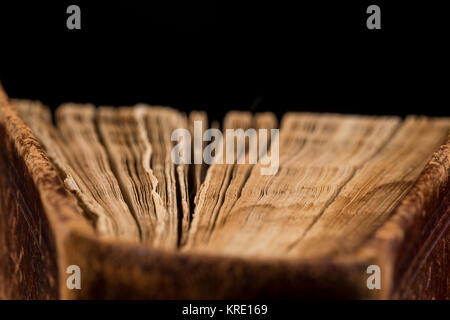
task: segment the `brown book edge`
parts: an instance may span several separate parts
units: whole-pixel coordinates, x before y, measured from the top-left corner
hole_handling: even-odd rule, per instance
[[[64,279],[66,275],[61,266],[65,264],[66,257],[64,245],[71,233],[81,233],[93,236],[93,230],[83,217],[76,204],[76,200],[65,188],[62,181],[37,140],[20,117],[16,108],[9,104],[7,97],[0,85],[0,142],[2,146],[0,153],[0,255],[0,298],[24,299],[60,298],[60,279]]]
[[[382,289],[374,296],[378,298],[417,299],[450,299],[450,156],[450,134],[447,141],[434,153],[412,188],[399,204],[392,215],[359,250],[360,256],[377,256],[379,265],[385,273],[382,279]]]
[[[4,260],[0,270],[0,298],[61,298],[66,299],[141,298],[192,299],[241,298],[355,298],[424,297],[444,292],[445,281],[434,281],[436,286],[414,296],[408,295],[408,284],[427,275],[408,270],[407,266],[417,264],[423,267],[433,263],[433,251],[448,240],[448,202],[450,141],[439,149],[426,167],[414,186],[389,219],[360,250],[359,254],[333,261],[251,260],[220,256],[206,256],[150,250],[139,245],[97,239],[92,229],[82,217],[73,196],[66,191],[61,180],[36,139],[0,90],[0,141],[4,147],[0,150],[0,205],[3,211],[0,218],[0,259]],[[382,290],[368,290],[366,286],[366,267],[371,264],[379,264],[382,271]],[[82,273],[81,290],[67,290],[65,268],[72,264],[79,265]],[[439,274],[448,277],[448,263],[443,263]],[[415,253],[424,251],[423,258]],[[437,277],[433,272],[429,277]]]

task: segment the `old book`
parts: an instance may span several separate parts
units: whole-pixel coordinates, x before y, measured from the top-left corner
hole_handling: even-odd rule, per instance
[[[221,126],[209,123],[205,112],[192,112],[187,115],[167,107],[140,105],[119,108],[65,103],[53,115],[47,107],[36,101],[10,100],[2,93],[0,101],[0,135],[3,145],[0,160],[1,180],[0,256],[3,261],[0,271],[0,295],[10,298],[181,298],[187,299],[336,297],[341,298],[450,298],[449,259],[450,119],[419,116],[400,117],[302,113],[286,113],[279,122],[273,113],[228,112]],[[74,264],[81,269],[81,289],[68,288],[66,269]],[[370,276],[379,272],[379,279]]]

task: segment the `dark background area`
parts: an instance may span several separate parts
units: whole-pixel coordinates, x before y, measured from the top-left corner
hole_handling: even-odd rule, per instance
[[[271,110],[280,115],[288,110],[374,114],[423,114],[439,116],[449,115],[448,87],[447,14],[442,1],[260,1],[223,2],[211,0],[173,1],[21,1],[0,3],[0,80],[10,97],[38,99],[54,108],[62,102],[89,102],[100,105],[131,105],[139,102],[168,105],[184,110],[206,109],[212,118],[220,119],[227,110],[234,109],[258,111]],[[374,3],[381,7],[382,30],[367,30],[366,25],[366,7]],[[67,30],[66,25],[66,7],[77,3],[81,9],[82,30]]]

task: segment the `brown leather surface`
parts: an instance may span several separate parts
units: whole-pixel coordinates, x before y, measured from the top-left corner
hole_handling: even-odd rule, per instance
[[[31,149],[37,143],[24,134],[16,138],[20,140],[13,140],[7,129],[23,130],[16,121],[5,112],[2,116],[2,125],[0,125],[0,175],[0,255],[1,259],[0,268],[0,283],[2,283],[2,296],[6,298],[25,298],[30,299],[43,298],[58,298],[58,281],[55,246],[52,229],[49,227],[48,220],[41,204],[40,197],[22,156],[17,148],[18,145]],[[9,123],[9,128],[4,125]]]
[[[365,286],[365,264],[356,264],[352,261],[344,262],[319,261],[263,260],[259,261],[220,256],[207,256],[150,250],[143,247],[124,243],[103,241],[74,234],[67,242],[67,250],[71,252],[71,258],[68,262],[79,265],[82,271],[81,290],[65,290],[64,298],[86,299],[94,298],[109,299],[231,299],[268,298],[272,299],[289,298],[338,298],[345,299],[363,297],[368,297],[369,293]]]
[[[59,297],[59,282],[61,269],[57,265],[64,260],[64,253],[58,244],[68,230],[80,228],[89,234],[89,227],[84,221],[72,195],[68,193],[64,187],[60,178],[32,133],[19,116],[16,109],[9,104],[0,86],[0,249],[0,297],[18,299],[43,299]]]
[[[440,216],[440,219],[435,226],[425,227],[422,238],[420,242],[422,245],[417,248],[417,253],[409,264],[407,270],[398,274],[398,284],[395,292],[393,296],[399,299],[450,299],[450,218],[450,191],[446,197],[436,216]]]
[[[0,168],[0,207],[2,208],[0,216],[0,284],[0,297],[15,299],[23,298],[30,299],[45,299],[58,297],[58,280],[55,249],[52,233],[36,192],[26,175],[19,179],[11,178],[11,174],[17,175],[13,170],[23,165],[17,158],[14,167],[5,168],[4,153],[4,148],[1,153]]]

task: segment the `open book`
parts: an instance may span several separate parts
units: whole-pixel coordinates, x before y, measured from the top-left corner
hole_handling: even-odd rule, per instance
[[[12,100],[21,115],[45,149],[68,189],[75,194],[86,219],[93,225],[99,237],[123,239],[123,241],[140,242],[148,247],[205,254],[234,256],[255,259],[325,259],[348,255],[361,246],[387,219],[412,186],[434,152],[448,139],[450,119],[413,116],[402,119],[396,117],[301,113],[286,113],[279,123],[272,113],[251,114],[246,112],[229,112],[221,125],[211,124],[214,129],[241,129],[245,136],[245,153],[236,152],[232,161],[192,162],[174,161],[173,150],[179,142],[173,139],[173,132],[180,128],[192,133],[192,140],[199,129],[201,138],[210,126],[205,112],[193,112],[187,115],[170,108],[140,105],[118,108],[71,104],[61,105],[55,113],[54,122],[48,108],[36,101]],[[276,173],[262,174],[262,168],[271,164],[262,163],[274,149],[252,138],[261,128],[266,135],[265,144],[277,143],[276,154],[270,155],[277,164]],[[187,143],[192,155],[204,152],[209,142],[204,139]],[[256,141],[258,150],[264,149],[257,161],[250,161],[250,151]],[[227,152],[227,140],[216,145],[215,153]],[[278,135],[270,135],[271,129],[280,128]]]

